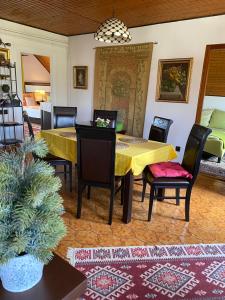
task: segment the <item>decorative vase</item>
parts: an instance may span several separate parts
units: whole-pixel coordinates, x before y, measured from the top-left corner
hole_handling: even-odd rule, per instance
[[[44,264],[38,260],[33,256],[29,254],[24,255],[20,256],[10,259],[7,263],[0,266],[0,275],[3,287],[7,290],[11,292],[22,292],[31,288],[35,285],[41,280],[43,272],[43,268]]]

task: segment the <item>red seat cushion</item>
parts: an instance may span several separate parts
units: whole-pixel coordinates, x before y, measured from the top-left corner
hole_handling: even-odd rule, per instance
[[[163,163],[158,163],[147,166],[149,167],[149,169],[155,178],[164,177],[182,177],[192,179],[193,176],[187,171],[178,163],[174,162],[161,162]]]

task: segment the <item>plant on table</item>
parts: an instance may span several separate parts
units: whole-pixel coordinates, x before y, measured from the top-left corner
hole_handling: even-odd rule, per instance
[[[106,119],[98,117],[95,121],[96,122],[96,126],[99,127],[103,127],[107,128],[109,126],[110,122],[110,120],[108,119]]]
[[[60,179],[54,175],[54,169],[42,160],[36,159],[32,159],[30,153],[34,153],[36,156],[43,157],[47,154],[48,148],[43,140],[36,141],[26,140],[22,145],[15,150],[10,151],[4,151],[0,153],[0,264],[4,264],[8,262],[12,259],[26,254],[30,254],[43,263],[47,263],[52,257],[52,249],[56,247],[62,237],[65,235],[66,229],[61,216],[63,212],[62,199],[58,192],[61,186]]]

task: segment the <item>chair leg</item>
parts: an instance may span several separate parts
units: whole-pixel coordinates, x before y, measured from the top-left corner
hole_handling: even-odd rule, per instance
[[[82,193],[83,187],[78,181],[78,187],[77,202],[77,218],[80,218],[81,217],[82,201]]]
[[[180,189],[178,188],[176,188],[176,205],[179,205],[180,203]]]
[[[67,178],[67,165],[64,165],[64,179],[66,182]]]
[[[162,201],[165,199],[161,198],[165,196],[165,189],[163,188],[158,188],[157,193],[157,201]]]
[[[70,192],[72,192],[72,163],[70,163],[69,166],[69,182]]]
[[[142,202],[144,202],[145,195],[146,189],[147,181],[144,175],[143,176],[143,183],[142,196]]]
[[[192,188],[188,188],[186,191],[185,207],[185,221],[188,222],[189,222],[190,208],[190,201]]]
[[[148,221],[152,220],[151,219],[152,212],[154,199],[154,191],[155,193],[154,189],[155,191],[154,187],[151,186],[150,194],[149,205],[148,217]]]
[[[112,187],[111,192],[110,198],[110,202],[109,217],[108,224],[111,225],[112,223],[113,210],[114,202],[114,195],[115,191],[114,187]]]
[[[87,198],[90,199],[91,195],[91,187],[92,186],[88,185]]]

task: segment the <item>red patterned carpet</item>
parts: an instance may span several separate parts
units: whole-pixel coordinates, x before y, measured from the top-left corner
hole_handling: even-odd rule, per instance
[[[81,299],[109,300],[118,299],[154,299],[158,300],[169,299],[183,299],[187,300],[208,299],[220,300],[225,299],[225,244],[208,245],[204,244],[197,245],[152,246],[134,247],[96,248],[77,248],[68,250],[68,256],[70,263],[82,272],[88,277],[88,289]]]

